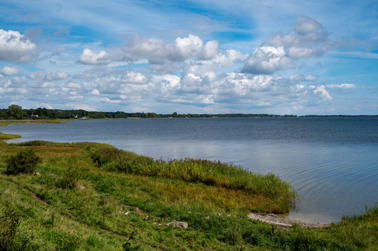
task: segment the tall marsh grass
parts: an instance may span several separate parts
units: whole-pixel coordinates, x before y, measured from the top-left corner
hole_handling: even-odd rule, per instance
[[[252,195],[262,195],[268,198],[273,199],[282,200],[283,207],[283,211],[287,211],[292,206],[295,199],[295,193],[293,188],[287,182],[283,181],[273,174],[263,175],[253,173],[238,166],[227,164],[216,161],[188,159],[164,161],[165,160],[154,160],[149,157],[143,156],[113,148],[99,148],[97,149],[89,149],[93,160],[98,166],[108,171],[118,171],[130,174],[180,180],[193,183],[200,183],[211,186],[223,187],[229,189],[241,190]]]

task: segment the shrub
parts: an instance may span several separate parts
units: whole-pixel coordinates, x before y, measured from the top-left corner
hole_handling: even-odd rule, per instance
[[[29,174],[34,172],[36,167],[40,160],[40,159],[35,153],[32,149],[27,149],[19,152],[18,154],[8,157],[5,162],[6,162],[6,169],[5,173],[8,175],[16,175],[20,173],[29,173]]]

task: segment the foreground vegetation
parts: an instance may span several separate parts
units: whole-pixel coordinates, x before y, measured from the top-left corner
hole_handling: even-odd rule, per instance
[[[373,250],[378,248],[378,206],[367,210],[364,215],[350,218],[344,218],[340,223],[319,229],[305,228],[296,225],[290,229],[270,225],[246,218],[249,211],[264,212],[287,212],[295,198],[295,194],[290,186],[273,175],[262,176],[245,171],[238,167],[202,160],[194,160],[156,161],[150,158],[119,150],[105,144],[87,143],[56,143],[37,141],[15,144],[0,143],[0,249],[19,250],[129,250],[136,249],[149,250],[158,249],[167,250],[188,249],[203,250],[207,249],[224,250],[323,250]],[[166,226],[173,221],[182,221],[188,223],[188,228]],[[18,168],[26,163],[26,168]]]

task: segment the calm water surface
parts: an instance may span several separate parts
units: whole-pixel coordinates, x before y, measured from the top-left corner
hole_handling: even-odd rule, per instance
[[[273,173],[292,184],[300,196],[295,208],[289,215],[289,219],[326,223],[339,221],[341,217],[364,213],[365,206],[373,206],[378,199],[378,118],[338,118],[242,118],[194,119],[81,120],[68,122],[64,124],[15,124],[0,128],[1,132],[21,134],[23,138],[12,140],[8,142],[20,142],[32,140],[43,140],[59,142],[67,142],[88,141],[108,143],[118,148],[161,159],[198,158],[216,160],[237,165],[261,174]]]

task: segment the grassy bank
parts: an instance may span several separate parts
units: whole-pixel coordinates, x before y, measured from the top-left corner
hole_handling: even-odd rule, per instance
[[[0,132],[0,140],[7,140],[16,138],[20,138],[21,136],[22,135],[12,134],[5,134]]]
[[[6,126],[10,124],[25,124],[44,123],[61,123],[64,121],[58,120],[52,120],[48,119],[46,120],[42,119],[38,120],[30,119],[27,119],[23,120],[0,120],[0,126]],[[21,135],[13,134],[5,134],[0,132],[0,140],[7,140],[21,137]]]
[[[55,119],[27,119],[13,120],[9,119],[7,120],[0,120],[0,126],[5,126],[11,124],[34,124],[51,123],[64,123],[62,122],[67,121],[70,119],[65,120]]]
[[[340,250],[377,249],[378,207],[371,209],[361,216],[343,219],[341,223],[320,229],[305,228],[298,226],[286,229],[249,219],[247,215],[250,211],[263,212],[287,212],[294,201],[295,194],[290,186],[273,175],[262,176],[251,173],[237,167],[216,162],[197,160],[156,161],[150,158],[119,150],[108,145],[92,143],[55,143],[35,141],[19,144],[0,143],[0,243],[14,249],[47,250],[127,250],[134,249],[151,250],[155,249],[170,250],[184,249],[249,250],[261,249],[290,250],[317,250],[321,249]],[[6,175],[9,165],[9,156],[16,156],[20,151],[29,152],[30,148],[39,160],[36,168],[31,174]],[[188,223],[188,228],[175,227],[167,224],[174,221],[182,221]]]

